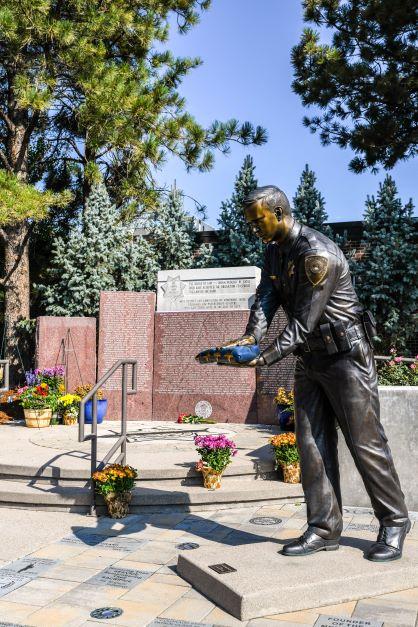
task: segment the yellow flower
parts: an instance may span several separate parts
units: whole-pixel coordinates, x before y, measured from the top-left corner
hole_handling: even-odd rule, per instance
[[[279,434],[270,438],[270,444],[275,448],[279,448],[283,446],[296,446],[296,438],[295,434],[291,432],[286,432],[288,433]]]

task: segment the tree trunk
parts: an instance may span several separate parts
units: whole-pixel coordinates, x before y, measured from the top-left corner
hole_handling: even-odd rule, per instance
[[[6,235],[5,248],[5,274],[6,278],[5,289],[6,356],[10,361],[11,386],[17,383],[21,363],[18,351],[18,345],[16,329],[16,323],[20,320],[30,318],[30,290],[29,267],[29,225],[24,222],[16,225],[4,227],[3,229]]]

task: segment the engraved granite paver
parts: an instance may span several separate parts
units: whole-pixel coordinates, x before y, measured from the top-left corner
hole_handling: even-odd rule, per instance
[[[100,548],[124,552],[134,552],[142,545],[146,544],[149,540],[135,539],[124,537],[110,537],[100,534],[86,533],[81,535],[73,535],[63,538],[60,542],[64,544],[75,545],[97,546]]]
[[[26,557],[15,561],[0,569],[0,576],[18,573],[22,576],[32,579],[44,573],[49,569],[59,563],[59,560],[48,559],[44,558]]]
[[[111,566],[105,569],[85,582],[91,585],[93,584],[97,586],[110,586],[112,587],[129,589],[133,587],[138,583],[145,580],[151,576],[153,572],[134,569],[120,568]]]
[[[28,582],[32,580],[28,577],[26,577],[10,571],[7,575],[6,573],[2,574],[0,571],[0,598],[6,595],[12,591],[28,583]]]
[[[316,622],[315,621],[314,627],[383,627],[383,623],[379,621],[357,618],[354,617],[352,618],[340,616],[330,616],[320,615]]]

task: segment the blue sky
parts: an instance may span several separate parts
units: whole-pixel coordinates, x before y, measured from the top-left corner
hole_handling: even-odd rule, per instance
[[[303,167],[307,162],[317,175],[317,184],[325,198],[330,221],[362,220],[365,199],[368,194],[375,194],[385,173],[355,175],[347,170],[352,153],[334,146],[322,147],[318,135],[314,135],[302,125],[302,118],[307,112],[291,89],[292,69],[290,62],[291,47],[298,42],[303,26],[301,4],[298,0],[214,0],[211,9],[203,14],[200,24],[185,35],[172,34],[169,45],[170,49],[179,56],[200,56],[204,63],[186,77],[179,90],[187,101],[187,109],[202,125],[208,125],[216,119],[223,120],[235,118],[264,126],[269,134],[269,142],[261,147],[244,147],[234,144],[229,156],[217,155],[215,167],[208,173],[187,173],[182,163],[174,158],[170,159],[159,176],[160,182],[170,185],[175,178],[178,187],[208,207],[208,222],[216,226],[221,201],[230,196],[235,177],[246,154],[253,155],[259,185],[276,184],[291,198],[295,193]],[[417,160],[400,163],[391,171],[403,200],[416,199],[417,185]],[[192,203],[186,200],[186,207],[192,209]]]

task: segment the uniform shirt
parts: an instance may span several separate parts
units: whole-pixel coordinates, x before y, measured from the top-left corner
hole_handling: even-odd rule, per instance
[[[287,238],[280,244],[274,242],[267,244],[260,283],[257,288],[255,301],[251,309],[249,320],[246,329],[246,334],[253,335],[258,343],[264,337],[278,307],[282,306],[288,318],[288,324],[280,335],[263,354],[268,365],[295,351],[300,344],[322,324],[342,320],[348,327],[358,322],[362,308],[353,287],[348,263],[341,249],[331,240],[321,233],[309,227],[302,225],[295,220]]]

